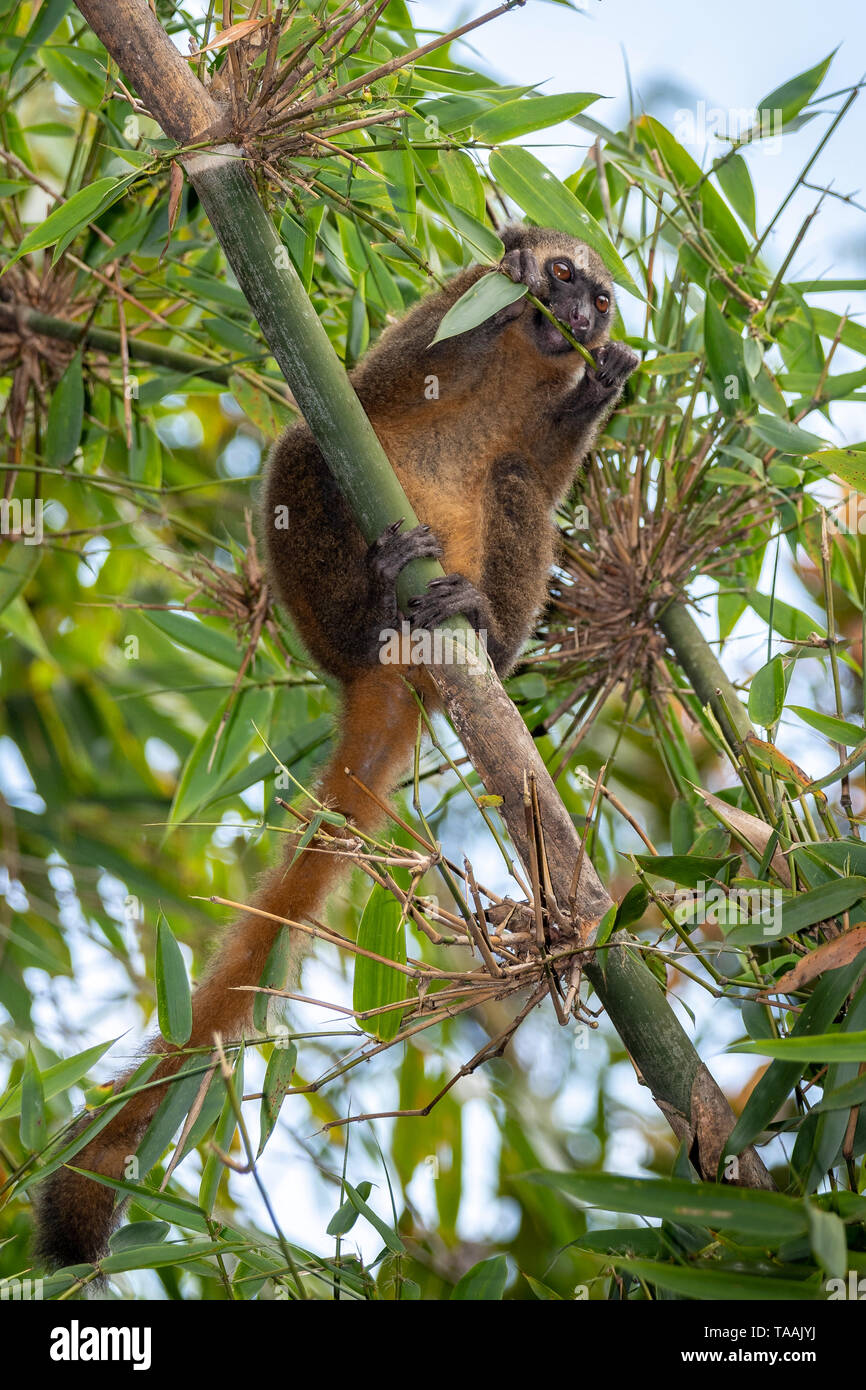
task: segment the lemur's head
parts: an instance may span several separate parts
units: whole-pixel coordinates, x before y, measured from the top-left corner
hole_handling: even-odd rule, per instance
[[[598,254],[585,243],[554,229],[516,225],[505,228],[501,235],[506,251],[502,266],[517,281],[522,283],[566,325],[577,340],[591,350],[608,341],[615,307],[614,293],[610,275]],[[554,324],[534,306],[527,306],[531,311],[522,317],[540,352],[548,355],[575,351]]]

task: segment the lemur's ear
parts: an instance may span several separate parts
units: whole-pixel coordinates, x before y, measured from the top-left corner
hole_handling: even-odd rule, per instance
[[[517,247],[522,243],[526,229],[520,224],[510,224],[500,230],[498,234],[507,252]]]

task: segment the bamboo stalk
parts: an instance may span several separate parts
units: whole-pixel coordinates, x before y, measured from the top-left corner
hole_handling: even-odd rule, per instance
[[[673,601],[658,615],[657,624],[666,637],[701,703],[710,706],[732,751],[737,753],[743,740],[754,731],[740,698],[684,603]]]

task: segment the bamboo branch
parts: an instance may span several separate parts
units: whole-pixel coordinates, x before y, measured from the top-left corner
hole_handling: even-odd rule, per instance
[[[88,347],[119,357],[121,352],[121,338],[119,334],[91,325],[84,325],[42,313],[25,304],[0,302],[0,331],[18,332],[23,328],[34,334]],[[248,365],[247,361],[236,363],[224,363],[130,336],[126,339],[129,358],[172,370],[227,384],[232,373]]]

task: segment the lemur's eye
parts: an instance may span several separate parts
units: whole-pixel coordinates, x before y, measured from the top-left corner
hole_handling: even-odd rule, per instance
[[[552,263],[551,268],[552,274],[561,281],[567,282],[573,280],[573,271],[569,262],[564,260],[557,260]]]
[[[606,313],[610,306],[610,297],[604,294],[600,294],[596,296],[595,302],[595,306],[600,313]]]

